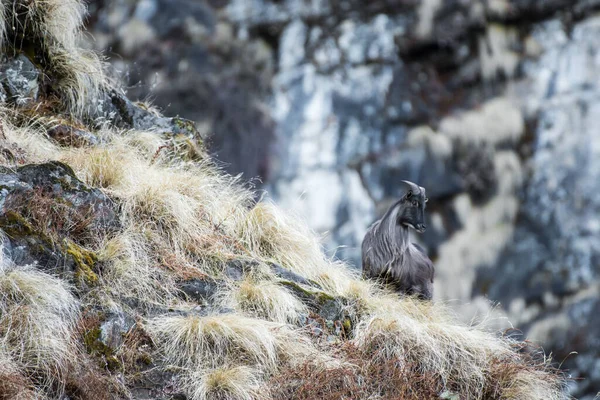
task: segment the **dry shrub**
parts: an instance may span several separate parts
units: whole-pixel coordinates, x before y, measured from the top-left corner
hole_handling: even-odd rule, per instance
[[[123,366],[123,370],[126,376],[134,375],[139,372],[147,368],[152,364],[152,359],[154,347],[152,340],[148,334],[144,329],[142,324],[139,321],[125,336],[121,348],[117,351],[116,356],[121,362]]]
[[[65,383],[65,394],[71,398],[85,400],[107,400],[127,398],[127,391],[117,377],[112,375],[108,369],[99,367],[106,365],[106,356],[112,356],[112,352],[97,341],[102,317],[99,311],[85,310],[78,322],[76,328],[76,335],[79,343],[86,345],[77,347],[77,357],[70,362],[69,367],[64,379]],[[102,358],[100,363],[98,357]]]
[[[284,369],[274,376],[268,383],[273,399],[305,400],[322,399],[326,400],[367,399],[414,400],[439,399],[444,388],[438,376],[433,373],[420,371],[417,365],[404,363],[399,358],[388,359],[379,352],[366,351],[346,341],[346,343],[337,346],[335,357],[344,361],[337,365],[329,366],[309,361],[298,367]]]
[[[499,357],[492,360],[490,370],[487,377],[487,383],[481,397],[487,400],[549,399],[561,399],[565,397],[559,394],[564,391],[566,381],[564,372],[552,365],[545,355],[542,348],[532,343],[527,341],[525,342],[516,342],[512,344],[514,352],[519,354],[519,358],[508,359]]]
[[[70,398],[76,400],[112,400],[128,398],[127,390],[123,386],[117,379],[99,368],[87,355],[81,354],[79,359],[74,361],[73,368],[65,378],[65,394]]]

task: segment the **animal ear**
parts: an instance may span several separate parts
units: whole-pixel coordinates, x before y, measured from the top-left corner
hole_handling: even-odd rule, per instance
[[[412,197],[412,192],[413,191],[409,190],[406,195],[407,200],[408,199]]]

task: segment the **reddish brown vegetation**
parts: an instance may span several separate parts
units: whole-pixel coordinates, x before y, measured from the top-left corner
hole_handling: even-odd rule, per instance
[[[113,400],[127,398],[124,390],[120,384],[112,377],[104,374],[98,367],[88,360],[78,360],[80,364],[66,377],[65,388],[65,392],[71,399],[78,400]]]
[[[388,400],[419,400],[438,399],[445,392],[450,396],[460,395],[459,391],[452,387],[444,386],[439,376],[433,373],[420,371],[417,365],[406,364],[398,359],[386,359],[378,350],[366,351],[346,342],[336,349],[336,358],[345,362],[345,364],[327,368],[314,362],[307,362],[298,367],[289,367],[274,376],[269,383],[273,397],[277,399],[302,400],[318,399],[333,400],[380,398]],[[521,354],[518,359],[503,360],[499,358],[491,361],[486,383],[480,398],[488,400],[499,400],[509,398],[526,398],[529,393],[520,391],[527,386],[519,383],[520,380],[535,375],[538,379],[543,378],[550,384],[558,385],[564,381],[561,370],[549,366],[544,362],[542,354],[527,341],[515,345],[515,350]]]
[[[279,399],[302,400],[322,399],[331,400],[364,399],[371,397],[377,397],[393,400],[418,400],[439,399],[439,395],[442,391],[442,384],[434,374],[420,372],[412,365],[406,365],[397,360],[385,360],[380,353],[368,353],[349,343],[345,343],[337,348],[338,359],[345,361],[345,365],[328,368],[313,362],[308,362],[299,367],[291,367],[282,371],[269,382],[274,398]]]
[[[514,348],[515,352],[520,354],[518,360],[514,358],[509,360],[498,358],[492,360],[482,398],[493,400],[499,400],[509,398],[523,398],[528,394],[520,392],[522,385],[517,384],[519,376],[536,376],[538,380],[543,379],[551,386],[555,385],[558,392],[560,388],[565,383],[566,379],[564,372],[548,363],[544,359],[544,351],[539,346],[527,341],[514,343]]]
[[[36,398],[36,394],[33,389],[33,384],[25,377],[17,372],[6,367],[0,366],[0,400],[27,400]]]
[[[153,347],[152,340],[139,322],[125,335],[123,344],[117,353],[117,355],[122,363],[124,371],[127,375],[131,375],[146,369],[152,362],[152,351]]]

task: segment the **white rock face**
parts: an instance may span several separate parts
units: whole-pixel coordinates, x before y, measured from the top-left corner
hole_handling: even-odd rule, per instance
[[[369,124],[369,120],[378,121],[393,74],[391,65],[365,65],[368,59],[391,59],[395,58],[393,37],[396,31],[388,17],[379,15],[366,24],[357,25],[350,20],[341,24],[337,53],[327,52],[328,40],[319,41],[322,47],[315,49],[316,64],[303,60],[308,28],[300,21],[291,22],[283,32],[280,44],[280,70],[274,82],[273,114],[278,122],[278,140],[277,175],[270,189],[282,205],[292,209],[304,216],[315,231],[328,233],[327,244],[332,252],[341,245],[338,254],[357,262],[360,258],[359,247],[364,233],[375,218],[375,204],[352,163],[372,152],[381,150],[381,133],[378,127]],[[320,69],[337,62],[341,58],[347,62],[346,67],[330,71]],[[323,33],[313,28],[307,37],[318,37]],[[352,107],[356,107],[356,113],[348,112]]]
[[[593,260],[600,252],[600,246],[595,238],[600,224],[600,200],[597,195],[598,185],[600,181],[600,127],[596,121],[600,111],[600,83],[597,78],[600,73],[600,46],[594,38],[600,34],[600,17],[595,17],[575,25],[570,41],[566,41],[565,35],[554,32],[559,25],[555,22],[543,25],[533,34],[545,51],[539,61],[530,63],[527,67],[530,84],[535,89],[528,104],[537,106],[539,115],[534,155],[528,163],[532,174],[527,190],[527,206],[531,215],[535,212],[535,219],[551,232],[552,243],[563,247],[562,252],[551,245],[551,255],[544,266],[557,274],[566,268],[569,272],[564,282],[568,287],[576,287],[600,278],[599,266]]]
[[[282,35],[279,45],[286,49],[294,49],[294,51],[286,51],[280,53],[279,66],[280,70],[288,70],[298,65],[303,62],[305,56],[304,43],[306,39],[307,31],[306,25],[300,20],[295,20],[289,24],[287,28]]]

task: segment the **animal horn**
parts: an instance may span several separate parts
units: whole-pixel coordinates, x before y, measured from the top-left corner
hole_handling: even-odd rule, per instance
[[[406,184],[409,188],[410,191],[412,191],[412,193],[416,195],[420,194],[421,191],[419,186],[414,183],[413,183],[409,181],[403,180],[401,182]]]

